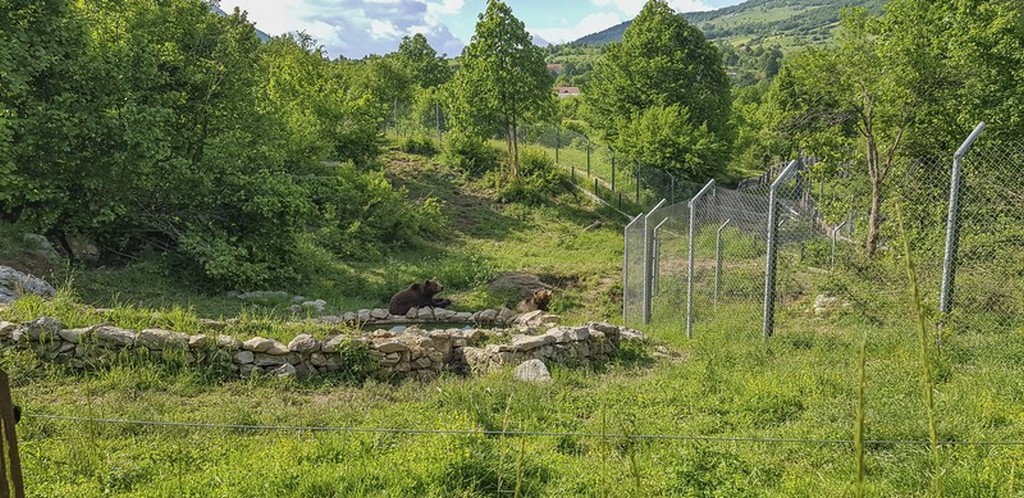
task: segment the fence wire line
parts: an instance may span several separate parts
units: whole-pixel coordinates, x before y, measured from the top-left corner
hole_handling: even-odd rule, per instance
[[[855,440],[849,439],[775,438],[711,436],[705,435],[665,434],[592,433],[586,432],[473,430],[469,429],[425,429],[327,426],[289,426],[262,424],[228,424],[201,422],[185,422],[96,418],[42,414],[23,414],[24,418],[33,419],[124,425],[137,425],[144,426],[257,431],[368,433],[421,435],[479,435],[509,437],[553,437],[608,438],[636,440],[664,440],[710,442],[759,443],[832,445],[853,445]],[[980,440],[976,441],[939,441],[938,446],[1024,446],[1024,440]],[[930,440],[896,439],[865,440],[863,444],[926,446],[931,444]]]

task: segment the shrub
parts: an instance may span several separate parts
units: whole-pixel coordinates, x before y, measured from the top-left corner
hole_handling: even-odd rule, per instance
[[[401,150],[408,153],[432,157],[438,153],[438,149],[432,139],[424,135],[416,134],[404,138],[400,144]]]
[[[480,176],[497,168],[500,152],[489,146],[480,139],[457,133],[452,133],[445,144],[442,160],[445,164],[474,176]]]
[[[499,197],[502,202],[511,203],[513,202],[532,205],[541,204],[560,192],[562,185],[562,177],[556,169],[553,161],[546,153],[537,149],[528,148],[521,151],[520,160],[520,176],[506,183],[500,190]]]

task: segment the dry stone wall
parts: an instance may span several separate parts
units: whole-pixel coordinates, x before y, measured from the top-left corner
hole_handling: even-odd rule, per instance
[[[254,337],[244,341],[225,335],[190,335],[162,329],[129,330],[106,324],[82,328],[67,328],[56,318],[44,317],[25,323],[0,322],[0,346],[32,350],[42,359],[84,369],[100,367],[125,356],[217,368],[229,375],[243,377],[262,374],[304,378],[315,377],[367,365],[370,371],[385,378],[432,378],[444,370],[464,373],[483,372],[532,359],[568,365],[602,361],[612,357],[622,341],[645,341],[643,333],[605,323],[594,323],[574,327],[558,326],[558,316],[535,312],[516,317],[508,329],[451,328],[443,330],[425,331],[412,326],[402,330],[382,330],[360,335],[340,335],[319,339],[307,334],[298,335],[286,344],[273,339]]]

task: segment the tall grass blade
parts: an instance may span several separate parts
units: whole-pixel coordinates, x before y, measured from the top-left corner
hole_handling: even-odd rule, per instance
[[[902,205],[897,205],[896,213],[900,232],[902,237],[905,261],[914,308],[916,312],[918,329],[919,357],[921,364],[924,388],[924,396],[928,415],[930,446],[933,459],[934,473],[934,483],[936,496],[942,496],[942,488],[940,471],[941,466],[935,417],[934,398],[934,388],[928,354],[928,340],[923,307],[921,303],[920,292],[916,276],[916,272],[910,248],[909,238],[905,229]]]
[[[854,443],[856,468],[855,487],[855,497],[862,498],[865,496],[865,482],[864,443],[865,399],[865,385],[866,349],[867,338],[865,334],[860,346],[859,357],[858,389],[857,394],[856,418],[854,430]]]

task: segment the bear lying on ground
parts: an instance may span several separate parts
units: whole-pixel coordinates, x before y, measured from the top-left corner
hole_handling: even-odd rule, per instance
[[[424,281],[426,282],[413,284],[406,289],[394,295],[389,302],[388,310],[391,315],[405,315],[413,307],[419,308],[426,307],[439,307],[444,308],[451,305],[451,301],[447,299],[438,299],[433,297],[444,290],[443,286],[438,282],[431,280]]]
[[[516,309],[517,313],[522,314],[537,310],[548,311],[548,305],[552,294],[550,290],[544,289],[538,289],[533,291],[532,295],[519,303]]]

